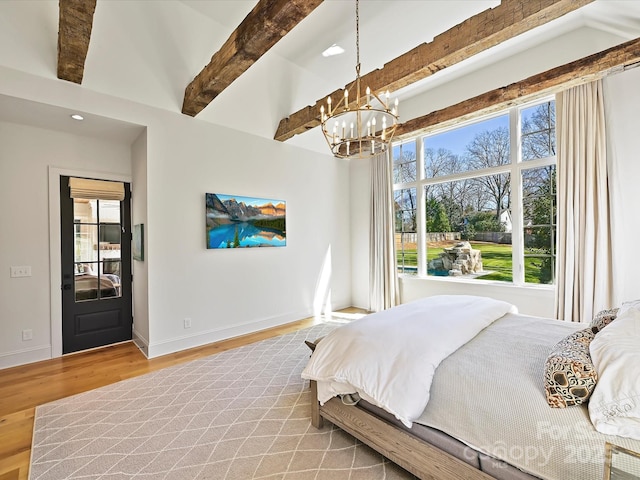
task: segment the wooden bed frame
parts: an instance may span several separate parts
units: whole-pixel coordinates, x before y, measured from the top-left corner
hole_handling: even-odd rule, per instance
[[[317,383],[313,379],[310,383],[312,399],[312,407],[311,422],[314,427],[322,429],[324,418],[339,427],[392,461],[423,480],[488,480],[494,478],[430,444],[379,418],[356,405],[352,406],[343,404],[339,398],[333,398],[321,406],[317,400]]]

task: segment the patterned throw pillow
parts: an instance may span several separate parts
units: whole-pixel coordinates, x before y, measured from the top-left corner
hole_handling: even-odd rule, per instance
[[[613,309],[603,310],[596,314],[593,319],[590,325],[595,334],[597,333],[610,323],[616,318],[620,308],[615,308]]]
[[[590,327],[571,334],[557,344],[548,357],[545,366],[545,389],[548,404],[554,408],[563,408],[574,405],[579,405],[586,402],[595,387],[597,379],[597,373],[591,360],[589,346],[595,335]]]

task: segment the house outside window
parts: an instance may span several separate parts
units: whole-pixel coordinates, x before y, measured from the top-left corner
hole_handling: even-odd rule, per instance
[[[395,143],[392,148],[394,183],[395,240],[399,274],[452,277],[509,282],[519,284],[554,284],[556,229],[556,179],[555,104],[553,99],[547,98],[534,103],[516,107],[451,128]]]

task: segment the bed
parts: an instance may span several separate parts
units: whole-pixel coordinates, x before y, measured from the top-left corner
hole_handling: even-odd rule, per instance
[[[554,346],[584,330],[589,324],[565,322],[523,315],[507,304],[489,313],[489,317],[476,321],[452,347],[435,346],[444,351],[440,361],[418,355],[419,375],[403,366],[404,356],[416,356],[415,346],[434,345],[433,340],[457,330],[457,317],[462,315],[478,297],[442,296],[418,301],[365,317],[355,327],[341,327],[318,342],[302,377],[309,379],[313,397],[312,424],[321,428],[324,418],[340,427],[420,478],[444,480],[471,479],[513,479],[594,480],[603,478],[606,442],[639,452],[640,438],[601,433],[595,429],[586,403],[552,409],[545,393],[545,368]],[[405,407],[392,402],[392,397],[420,396],[424,385],[422,374],[428,377],[430,368],[434,372],[427,386],[426,405],[410,417]],[[359,373],[358,360],[375,366],[373,375],[382,387],[372,387]],[[379,356],[394,358],[388,373],[373,360]],[[403,388],[398,395],[386,392],[409,382],[418,384],[418,389]],[[381,336],[378,326],[392,322],[393,328]],[[386,347],[397,340],[404,342],[398,352]],[[361,340],[362,331],[374,331],[373,338]],[[421,334],[415,331],[411,321],[425,329]],[[462,299],[462,308],[449,307]],[[598,334],[603,338],[607,329]]]
[[[100,298],[112,297],[116,297],[120,296],[120,280],[117,275],[109,274],[102,274],[99,276],[91,274],[77,274],[75,277],[75,283],[76,301],[89,300],[97,299],[100,291]]]

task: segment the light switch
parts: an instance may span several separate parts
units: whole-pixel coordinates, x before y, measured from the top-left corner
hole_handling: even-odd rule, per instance
[[[13,278],[25,277],[29,277],[32,275],[31,270],[31,266],[11,266],[10,269],[10,277]]]

